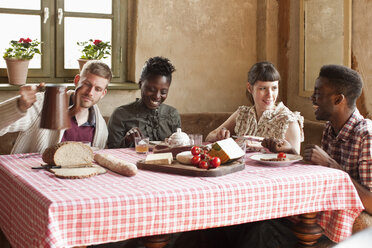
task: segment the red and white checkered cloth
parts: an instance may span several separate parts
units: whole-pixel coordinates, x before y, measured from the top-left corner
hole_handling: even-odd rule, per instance
[[[13,247],[67,247],[111,242],[145,236],[178,232],[244,223],[314,212],[324,212],[319,217],[319,223],[325,230],[327,236],[338,243],[350,235],[353,222],[362,210],[363,206],[348,175],[341,171],[314,165],[296,164],[285,167],[268,167],[249,159],[247,153],[246,168],[242,171],[215,178],[190,177],[139,170],[135,177],[125,177],[110,171],[105,174],[85,179],[59,179],[46,170],[34,170],[30,167],[41,165],[42,161],[39,156],[22,159],[20,154],[0,156],[0,226]],[[134,153],[134,149],[113,149],[102,151],[134,163],[145,156]]]

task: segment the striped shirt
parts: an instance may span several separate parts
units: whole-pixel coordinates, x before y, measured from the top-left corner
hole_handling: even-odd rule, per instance
[[[349,119],[337,135],[335,133],[329,121],[328,122],[323,133],[322,142],[322,147],[334,160],[338,162],[349,175],[363,185],[372,192],[372,122],[370,119],[366,119],[361,115],[357,109],[356,109]]]

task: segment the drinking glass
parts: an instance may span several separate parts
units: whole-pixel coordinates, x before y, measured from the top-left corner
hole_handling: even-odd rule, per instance
[[[203,135],[201,134],[191,134],[189,135],[190,139],[190,145],[201,146],[202,144],[203,139]]]
[[[237,143],[242,150],[244,151],[244,155],[238,160],[239,162],[245,164],[245,160],[246,148],[246,143],[244,139],[242,139],[238,142]],[[239,140],[238,138],[237,140]]]
[[[135,151],[140,154],[147,154],[149,150],[149,138],[135,137]]]

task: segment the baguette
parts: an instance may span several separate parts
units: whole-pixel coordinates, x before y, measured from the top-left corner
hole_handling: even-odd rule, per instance
[[[100,165],[110,170],[122,175],[127,176],[132,176],[136,175],[137,171],[137,167],[135,164],[127,162],[121,159],[117,158],[112,155],[108,154],[99,153],[94,155],[94,160]]]

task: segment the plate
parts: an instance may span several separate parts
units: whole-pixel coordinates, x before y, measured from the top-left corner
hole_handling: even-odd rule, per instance
[[[160,145],[168,145],[163,141],[149,141],[149,149],[152,150],[153,150],[155,146]]]
[[[263,137],[255,136],[246,135],[244,136],[237,136],[233,135],[232,138],[237,139],[242,139],[256,141],[260,142],[264,140],[264,138]]]
[[[149,141],[150,146],[151,145],[155,145],[153,146],[158,145],[165,142],[161,141]]]
[[[257,154],[253,155],[250,157],[251,159],[263,164],[273,166],[286,166],[298,161],[302,160],[303,158],[302,156],[293,154],[286,154],[286,157],[290,160],[288,161],[265,161],[260,159],[270,159],[277,158],[278,153],[271,153],[269,154]]]

